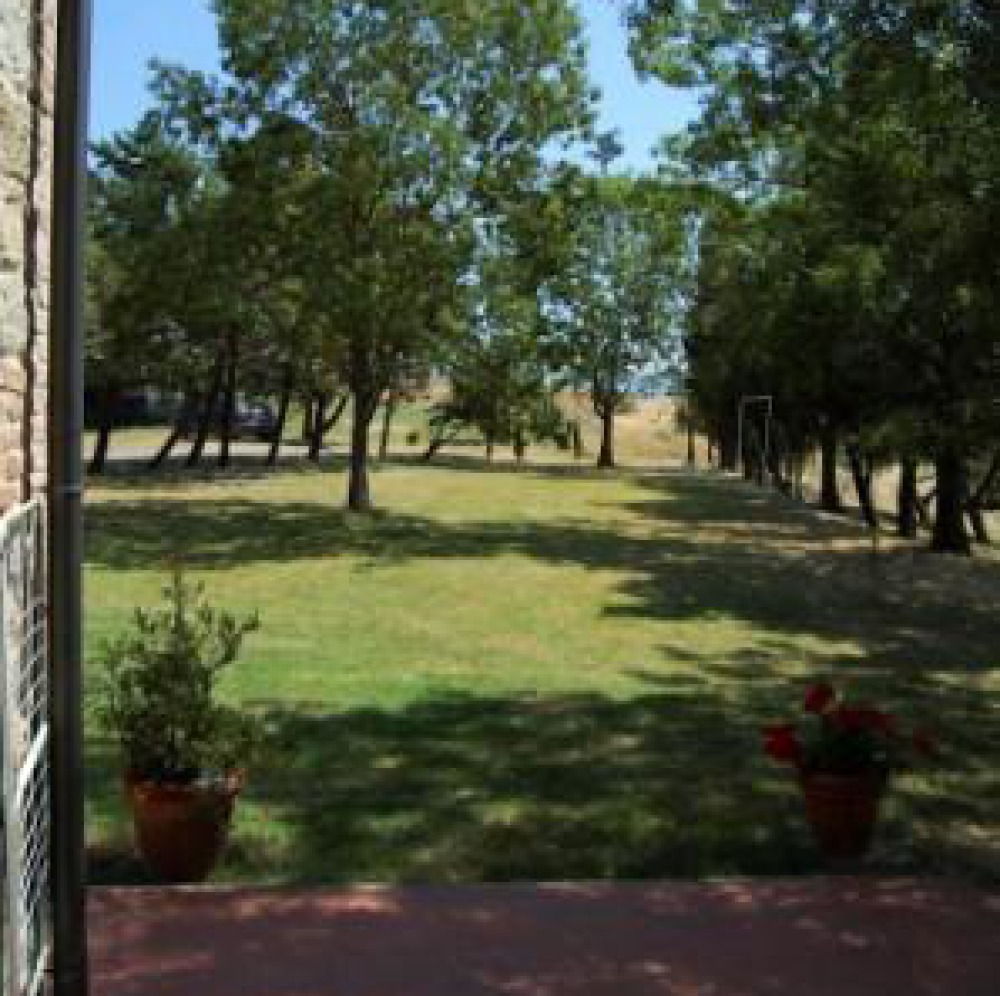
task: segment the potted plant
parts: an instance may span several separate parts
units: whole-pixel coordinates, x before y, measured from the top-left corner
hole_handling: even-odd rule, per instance
[[[255,742],[254,728],[248,717],[216,700],[219,676],[236,660],[246,635],[259,627],[257,615],[241,621],[206,604],[203,586],[187,582],[178,569],[164,590],[166,604],[158,610],[136,609],[132,631],[105,647],[97,698],[97,718],[121,749],[126,794],[132,810],[139,850],[148,865],[160,878],[172,882],[202,882],[212,870],[227,839],[234,807]]]
[[[869,704],[844,702],[829,684],[816,684],[807,690],[801,722],[773,725],[764,729],[764,749],[772,759],[792,766],[797,771],[807,819],[817,844],[827,857],[837,859],[862,857],[870,847],[884,790],[892,773],[908,766],[915,755],[933,753],[934,745],[926,733],[905,734],[894,716]]]

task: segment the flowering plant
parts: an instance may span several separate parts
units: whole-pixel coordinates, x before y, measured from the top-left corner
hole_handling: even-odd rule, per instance
[[[907,767],[914,754],[931,755],[935,750],[933,740],[924,732],[904,732],[894,715],[868,704],[843,701],[831,685],[823,683],[808,688],[803,705],[804,719],[798,723],[786,723],[767,726],[764,731],[764,750],[772,759],[794,766],[802,775],[819,774],[885,777],[894,770]]]

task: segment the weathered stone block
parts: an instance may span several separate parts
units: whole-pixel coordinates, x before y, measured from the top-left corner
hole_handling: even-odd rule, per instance
[[[23,197],[24,193],[24,185],[8,177],[0,176],[0,272],[19,272],[23,264],[25,246]]]
[[[0,482],[0,512],[5,511],[19,502],[21,498],[21,486],[16,483],[4,483]]]
[[[31,4],[26,0],[0,0],[0,74],[23,86],[27,86],[31,62]]]
[[[48,341],[52,195],[53,119],[55,84],[56,0],[0,0],[0,510],[46,487],[48,403]]]
[[[26,385],[26,376],[23,361],[19,355],[7,354],[0,354],[0,392],[15,392],[22,395]]]
[[[28,339],[28,322],[24,306],[24,289],[21,282],[6,280],[0,274],[0,355],[11,355],[22,351]]]
[[[27,179],[30,165],[30,126],[31,122],[30,109],[23,91],[19,92],[10,78],[0,75],[0,133],[3,137],[3,141],[0,145],[0,174],[23,181]]]

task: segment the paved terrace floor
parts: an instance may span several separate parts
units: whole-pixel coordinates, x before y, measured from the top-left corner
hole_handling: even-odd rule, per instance
[[[305,893],[210,890],[98,890],[91,898],[93,996],[897,996],[997,996],[1000,992],[1000,895],[944,883],[833,878],[796,881],[699,884],[506,886],[379,889]]]

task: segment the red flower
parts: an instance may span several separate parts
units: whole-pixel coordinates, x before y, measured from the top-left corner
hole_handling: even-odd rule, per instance
[[[798,765],[802,762],[803,752],[795,727],[789,723],[765,728],[764,733],[764,749],[767,754],[776,761]]]
[[[835,698],[835,691],[829,684],[820,683],[810,687],[807,691],[804,703],[804,709],[808,712],[818,714],[824,713]]]
[[[833,713],[834,720],[842,729],[848,732],[858,732],[865,731],[890,736],[894,735],[896,731],[896,720],[892,715],[876,708],[866,705],[851,706],[847,705],[840,705]]]
[[[921,730],[914,733],[912,740],[913,746],[916,751],[921,754],[928,757],[936,755],[937,750],[937,744],[934,738],[925,731]]]
[[[800,773],[810,771],[835,773],[847,769],[870,772],[888,772],[904,766],[914,753],[932,756],[938,752],[936,742],[927,732],[903,730],[893,714],[864,701],[844,702],[830,684],[821,681],[807,688],[803,705],[806,713],[815,716],[817,720],[807,720],[808,740],[803,744],[796,723],[783,723],[763,728],[763,749],[774,760],[795,766]]]
[[[887,736],[895,736],[898,731],[897,723],[895,718],[892,714],[873,708],[870,712],[870,719],[871,727],[881,733]]]
[[[832,714],[833,721],[843,730],[849,732],[859,732],[868,728],[868,722],[866,718],[866,710],[853,706],[839,705]]]
[[[859,706],[857,712],[864,728],[870,731],[880,733],[888,736],[894,734],[896,730],[895,720],[893,716],[879,709],[868,706]]]

